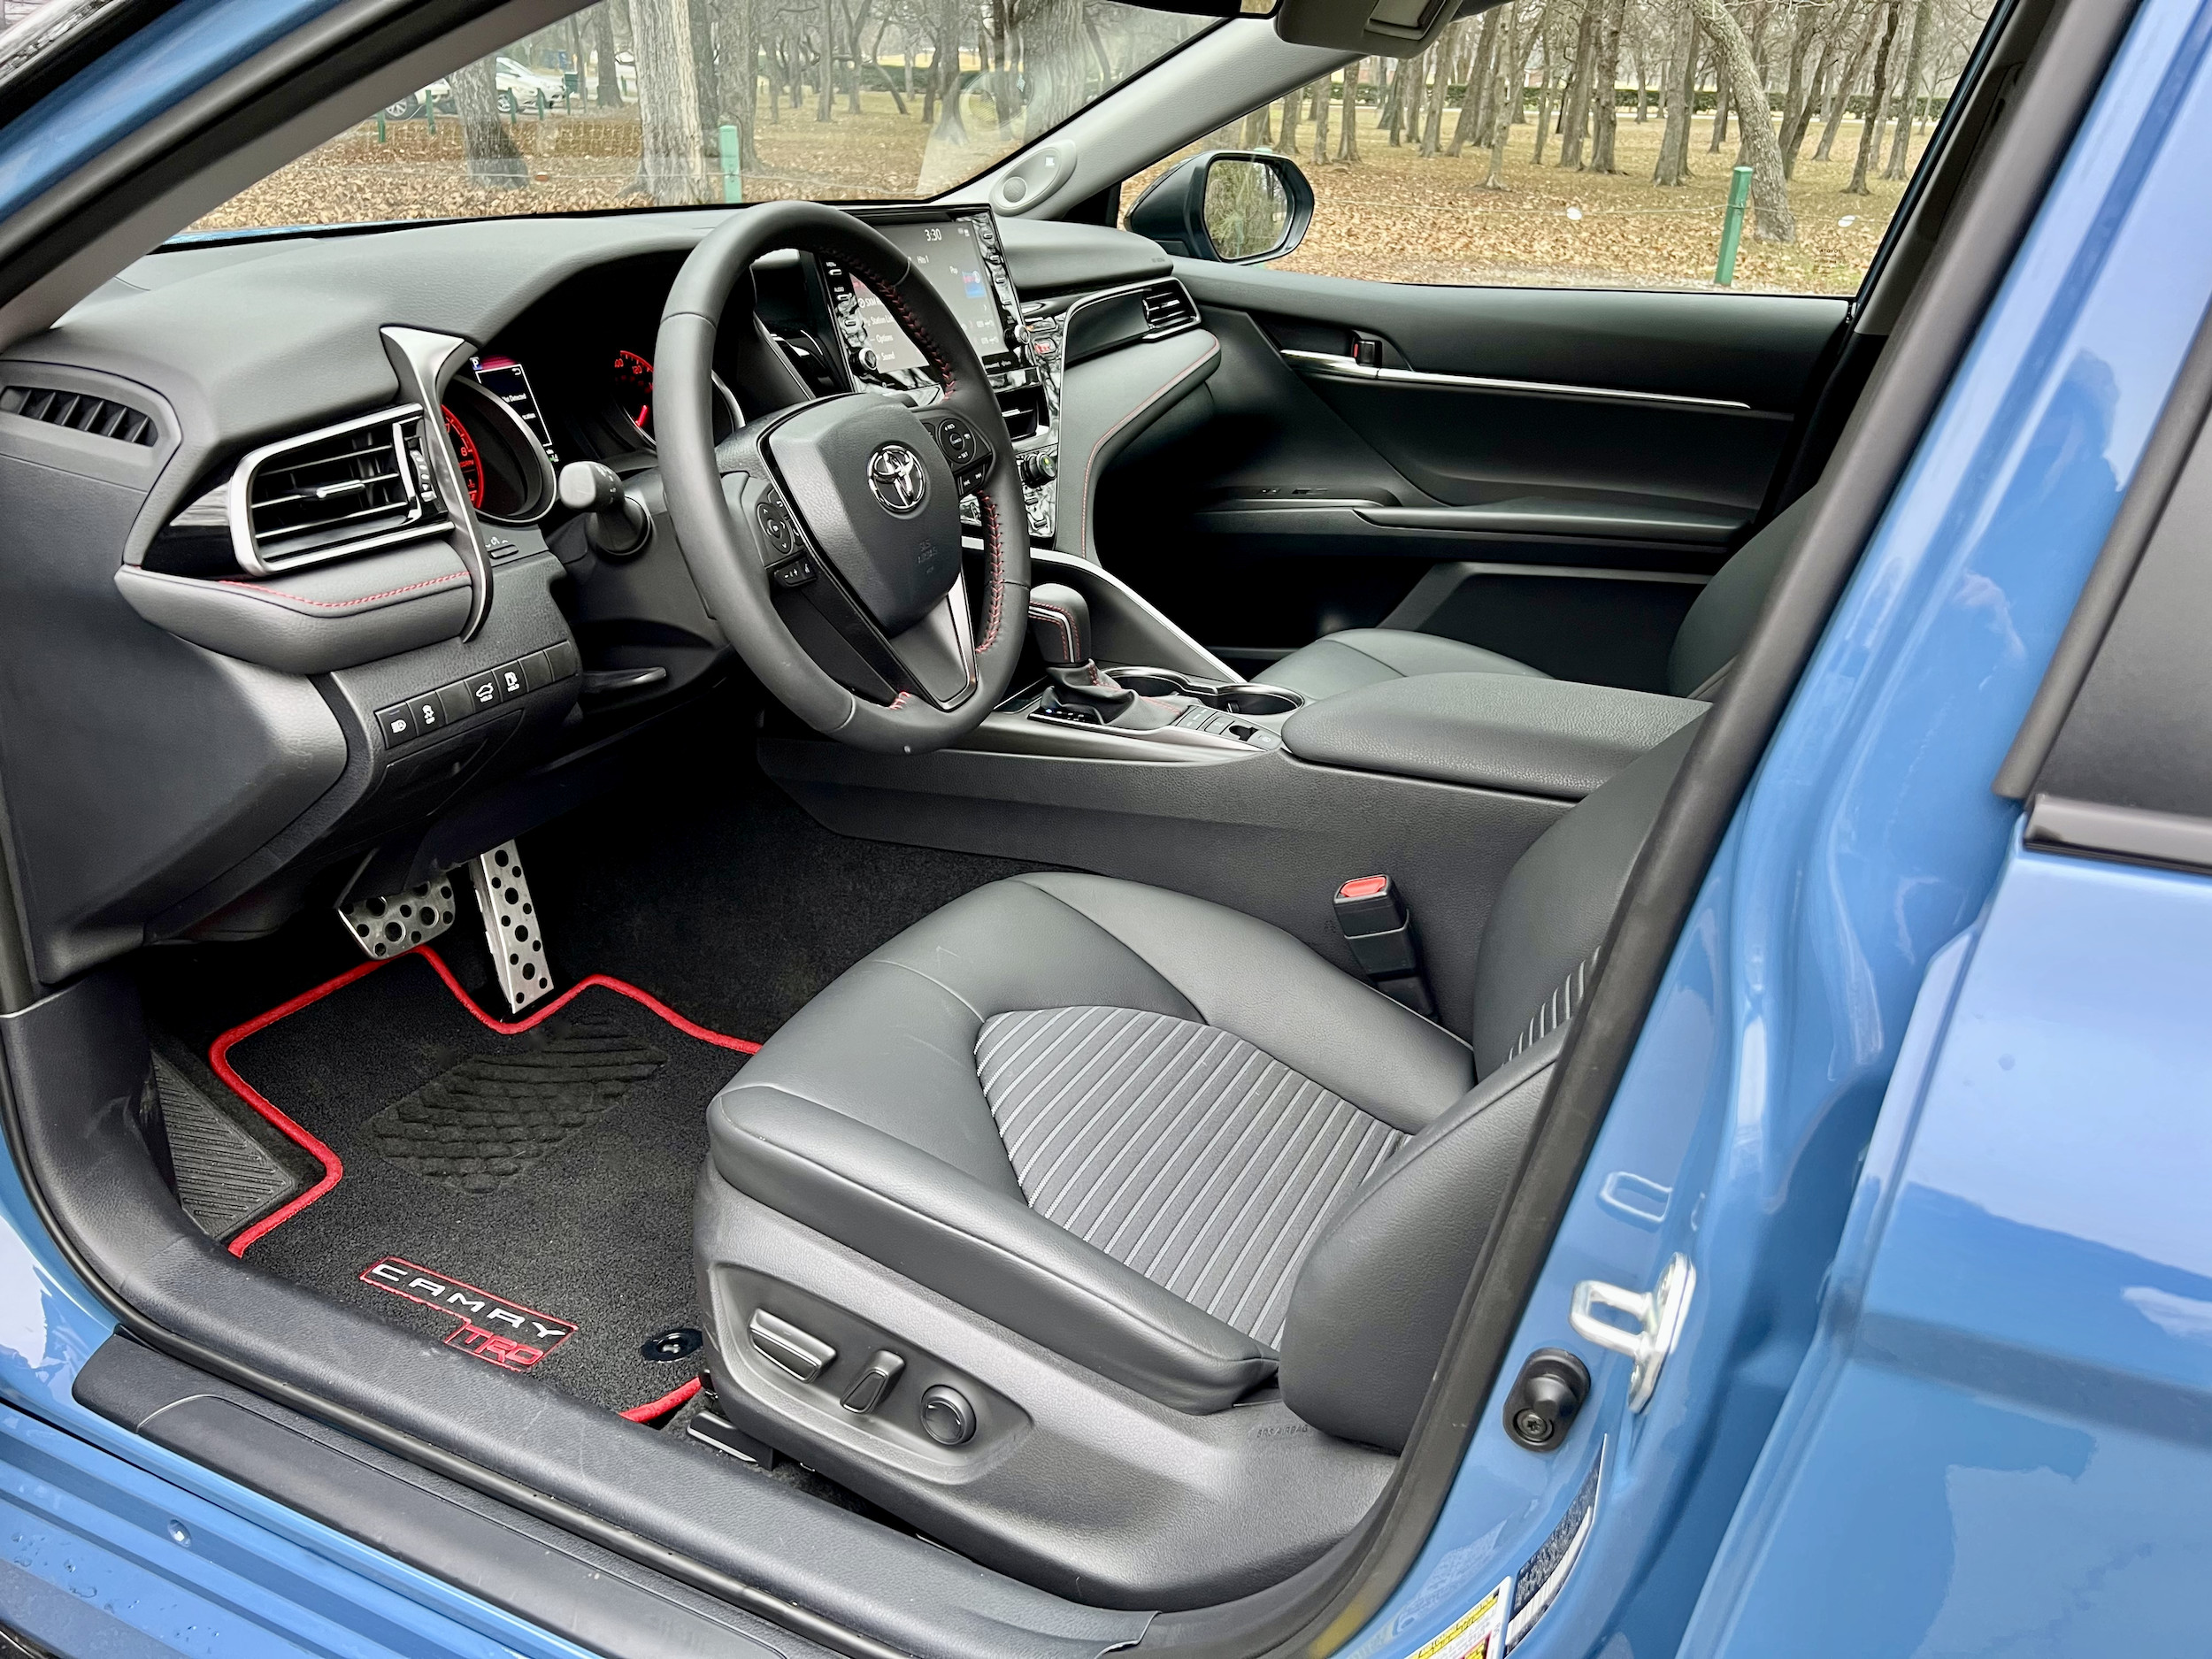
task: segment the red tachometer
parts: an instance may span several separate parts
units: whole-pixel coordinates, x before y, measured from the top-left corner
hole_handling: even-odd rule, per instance
[[[460,473],[472,506],[480,510],[485,502],[485,484],[481,458],[474,439],[451,408],[441,405],[445,425],[457,455]]]
[[[653,365],[638,353],[626,349],[618,352],[612,366],[618,403],[625,414],[643,434],[651,435],[650,411],[653,374]]]

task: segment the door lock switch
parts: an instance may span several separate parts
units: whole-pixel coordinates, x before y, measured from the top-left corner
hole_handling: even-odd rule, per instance
[[[836,1357],[836,1349],[803,1329],[764,1310],[756,1310],[748,1325],[748,1334],[756,1351],[801,1382],[813,1382]]]
[[[906,1363],[900,1355],[887,1349],[878,1351],[869,1358],[858,1377],[845,1394],[841,1402],[845,1409],[856,1415],[864,1415],[873,1410],[890,1391]]]

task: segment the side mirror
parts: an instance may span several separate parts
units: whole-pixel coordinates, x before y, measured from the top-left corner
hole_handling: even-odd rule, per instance
[[[1315,203],[1311,186],[1294,160],[1271,152],[1204,151],[1168,170],[1146,191],[1129,213],[1128,228],[1159,243],[1169,254],[1223,263],[1260,263],[1286,256],[1301,242],[1310,223]]]

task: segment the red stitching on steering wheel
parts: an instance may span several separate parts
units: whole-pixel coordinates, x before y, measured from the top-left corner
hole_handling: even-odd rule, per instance
[[[891,284],[879,274],[849,261],[856,273],[895,316],[925,352],[944,381],[945,394],[949,399],[956,390],[956,381],[954,369],[932,336]]]
[[[995,504],[989,496],[979,495],[977,501],[985,526],[989,557],[988,599],[984,635],[977,649],[979,654],[988,651],[997,640],[1002,615],[1004,593],[1003,562],[1000,520]]]

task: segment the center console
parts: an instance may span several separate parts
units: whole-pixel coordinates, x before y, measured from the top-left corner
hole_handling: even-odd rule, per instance
[[[994,217],[987,206],[970,208],[858,209],[856,213],[899,248],[932,284],[965,330],[995,393],[1018,459],[1032,539],[1049,544],[1056,530],[1054,481],[1057,471],[1059,417],[1058,320],[1041,313],[1026,318],[1004,260]],[[920,350],[878,296],[833,258],[823,257],[820,266],[846,366],[854,385],[896,393],[923,405],[942,396]],[[966,500],[962,510],[970,523],[976,523],[976,505]]]

